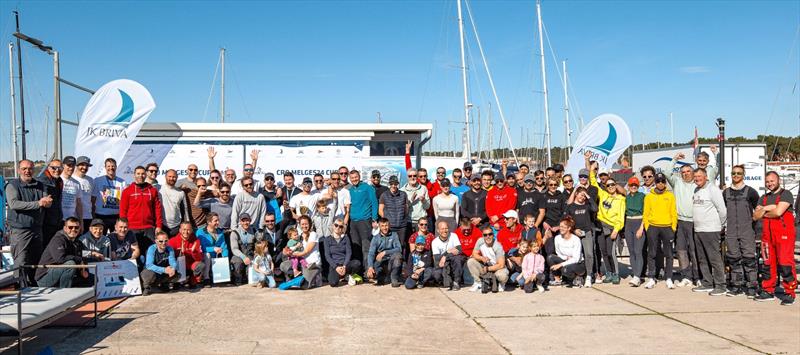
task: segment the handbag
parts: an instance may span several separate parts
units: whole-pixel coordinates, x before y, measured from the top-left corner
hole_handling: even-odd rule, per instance
[[[211,258],[212,263],[211,267],[213,283],[222,283],[231,281],[230,268],[230,263],[229,258],[225,257],[220,257],[216,258]]]

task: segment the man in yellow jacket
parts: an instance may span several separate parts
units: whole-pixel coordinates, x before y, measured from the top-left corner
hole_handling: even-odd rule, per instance
[[[646,232],[648,246],[647,267],[645,289],[652,289],[656,283],[656,257],[664,255],[665,261],[658,263],[664,265],[667,289],[675,289],[672,278],[673,274],[673,254],[672,245],[677,225],[677,212],[676,199],[672,192],[667,191],[667,180],[664,174],[658,173],[655,178],[655,187],[644,199],[643,222],[636,236],[640,238]],[[662,253],[658,253],[660,247]]]

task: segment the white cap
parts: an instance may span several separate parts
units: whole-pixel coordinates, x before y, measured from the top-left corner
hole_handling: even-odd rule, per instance
[[[504,216],[502,217],[519,219],[518,217],[518,213],[514,210],[509,210],[502,215]]]

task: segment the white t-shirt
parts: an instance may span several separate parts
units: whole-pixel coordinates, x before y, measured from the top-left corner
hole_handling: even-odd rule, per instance
[[[63,185],[61,206],[64,221],[65,220],[70,217],[75,217],[81,219],[84,217],[76,215],[77,199],[81,197],[82,192],[80,183],[71,177],[67,178],[62,175]]]
[[[342,189],[337,190],[337,200],[335,208],[334,218],[343,218],[345,215],[345,208],[351,205],[351,198],[349,190],[345,188],[340,188]],[[328,189],[324,190],[327,194]],[[329,209],[331,206],[329,203]]]
[[[461,245],[460,241],[458,237],[455,233],[451,233],[447,241],[442,241],[438,234],[431,244],[431,251],[433,255],[441,255],[447,252],[447,250],[455,248]]]
[[[80,197],[82,209],[82,219],[92,219],[92,206],[91,199],[93,191],[93,180],[90,176],[79,177],[73,173],[72,179],[76,180],[79,184],[81,192]]]
[[[310,194],[306,195],[302,194],[298,194],[293,196],[289,202],[289,206],[295,214],[302,215],[306,215],[310,217],[316,209],[316,205],[319,195],[315,194]]]
[[[319,243],[318,236],[314,231],[310,232],[308,240],[303,241],[303,247],[305,251],[309,243],[314,242],[315,244],[313,249],[310,253],[305,256],[305,260],[309,265],[314,264],[319,264],[321,260],[319,250]]]
[[[119,206],[121,200],[122,192],[126,186],[125,181],[116,175],[114,179],[107,178],[109,176],[102,176],[95,179],[94,180],[92,196],[96,197],[95,210],[95,214],[108,215],[117,215],[120,213]]]

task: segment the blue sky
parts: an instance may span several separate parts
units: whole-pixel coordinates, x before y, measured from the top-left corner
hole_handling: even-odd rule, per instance
[[[95,89],[116,78],[136,79],[150,90],[158,106],[150,120],[167,122],[202,122],[221,45],[227,48],[227,122],[375,122],[378,111],[386,122],[436,122],[437,136],[434,147],[446,147],[451,129],[459,139],[463,118],[455,1],[344,1],[140,2],[0,1],[0,38],[4,39],[0,59],[0,139],[0,159],[10,159],[7,42],[13,37],[13,9],[21,10],[22,32],[50,43],[62,53],[62,77]],[[561,60],[567,59],[573,98],[586,122],[605,112],[620,114],[632,128],[635,142],[670,139],[668,112],[674,112],[675,140],[686,141],[692,137],[695,124],[703,136],[715,136],[714,117],[726,117],[729,135],[800,134],[800,64],[796,42],[800,20],[799,1],[543,1],[543,18],[558,64],[546,48],[553,144],[563,145],[563,91],[558,74]],[[515,146],[542,144],[543,112],[534,1],[475,1],[470,4]],[[47,109],[52,118],[52,66],[50,57],[24,45],[24,60],[30,155],[42,156],[45,150]],[[481,110],[484,138],[492,98],[470,24],[466,21],[471,102]],[[63,118],[74,120],[90,97],[83,93],[63,86]],[[218,88],[214,89],[205,122],[218,121]],[[494,146],[500,145],[500,117],[494,104]],[[75,130],[67,126],[64,137],[65,153],[71,150]]]

